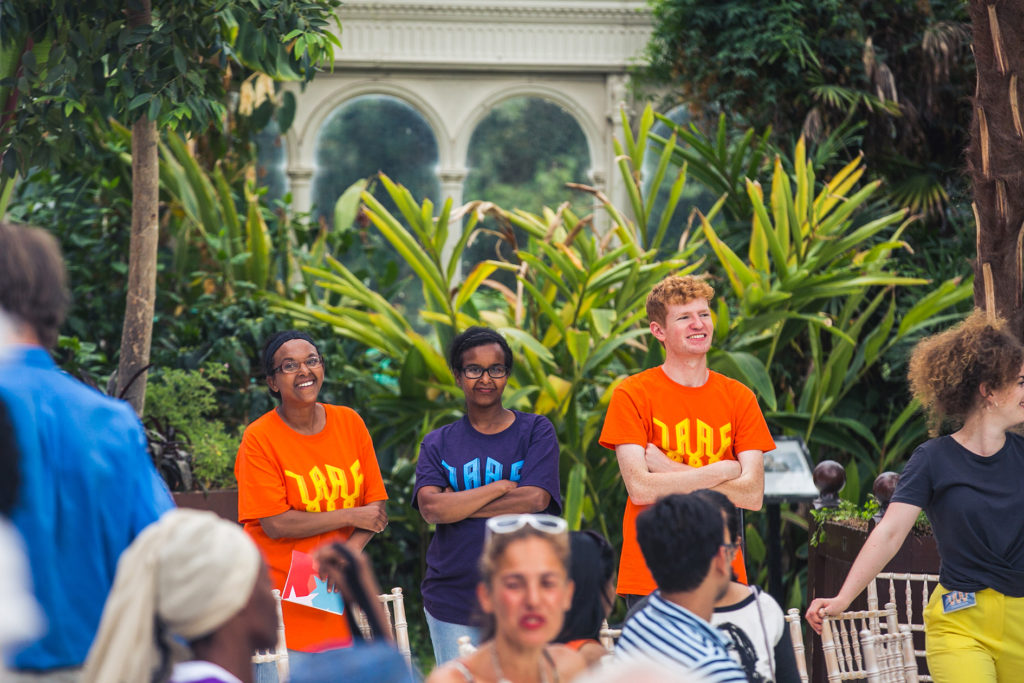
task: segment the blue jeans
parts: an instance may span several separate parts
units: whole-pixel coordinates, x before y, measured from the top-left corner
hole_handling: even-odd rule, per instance
[[[276,662],[266,662],[253,665],[253,683],[279,683]],[[309,653],[288,649],[289,664],[289,668],[292,669],[298,664],[305,660],[319,656],[324,653]]]
[[[440,621],[432,616],[428,611],[424,609],[437,667],[458,657],[458,638],[465,635],[470,636],[471,642],[475,645],[479,645],[481,635],[481,629],[470,626]]]

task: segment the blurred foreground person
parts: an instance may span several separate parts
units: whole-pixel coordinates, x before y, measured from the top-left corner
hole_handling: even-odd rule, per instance
[[[570,532],[570,577],[574,584],[572,604],[565,616],[563,627],[555,641],[579,652],[591,667],[610,653],[599,640],[602,624],[614,608],[615,594],[615,558],[613,549],[603,535],[594,530]]]
[[[728,592],[732,574],[731,563],[738,543],[732,539],[719,508],[695,494],[672,494],[659,500],[638,515],[636,536],[644,558],[658,586],[645,605],[626,621],[616,647],[616,660],[651,660],[689,674],[694,674],[712,683],[746,683],[748,678],[728,653],[729,641],[725,635],[709,623],[715,603]]]
[[[716,603],[710,622],[728,635],[733,644],[733,656],[742,667],[750,683],[774,682],[778,683],[800,683],[789,631],[782,609],[772,596],[764,592],[757,586],[737,582],[734,575],[727,591]],[[705,489],[693,494],[717,506],[723,513],[731,539],[740,539],[740,521],[737,509],[726,496],[716,491]]]
[[[917,448],[904,468],[890,504],[881,522],[870,534],[836,597],[813,599],[805,615],[809,623],[820,633],[823,616],[842,613],[900,548],[923,508],[932,526],[941,560],[939,581],[924,611],[926,656],[930,673],[936,683],[1020,681],[1024,670],[1024,521],[1020,508],[1020,489],[1024,476],[1024,437],[1008,430],[1024,421],[1024,349],[1004,323],[978,310],[959,325],[919,342],[912,353],[908,375],[913,395],[930,414],[934,428],[948,420],[959,427],[951,434],[932,439]]]
[[[328,683],[339,680],[349,683],[413,683],[412,671],[393,643],[393,634],[386,611],[377,597],[381,591],[366,554],[351,551],[346,545],[337,542],[322,546],[314,554],[318,572],[340,591],[348,608],[345,614],[355,641],[354,647],[334,649],[312,657],[299,659],[291,669],[290,683]],[[361,609],[366,618],[373,640],[363,641],[360,630],[354,618],[352,608]]]
[[[569,681],[585,669],[586,663],[580,654],[566,647],[548,645],[561,629],[565,612],[572,602],[573,584],[569,576],[569,547],[566,520],[549,515],[517,514],[493,517],[487,521],[487,537],[480,561],[480,582],[477,589],[479,603],[488,620],[484,630],[484,642],[475,652],[442,665],[427,678],[428,683],[531,683]]]
[[[0,657],[5,657],[44,632],[42,616],[34,598],[22,538],[8,518],[16,502],[19,482],[17,452],[12,425],[5,404],[0,401],[0,603],[3,607],[0,611]],[[0,658],[0,681],[6,680],[3,663]],[[0,354],[4,342],[0,340]]]
[[[35,592],[49,625],[44,635],[10,657],[5,681],[75,681],[92,642],[120,554],[142,529],[174,505],[150,458],[142,425],[128,404],[105,396],[58,370],[46,349],[55,346],[68,302],[65,271],[57,243],[49,233],[36,228],[0,223],[0,307],[14,324],[9,346],[0,362],[0,399],[9,409],[19,452],[20,496],[10,517],[25,541]]]
[[[209,512],[183,509],[171,511],[144,531],[122,555],[96,638],[83,673],[83,683],[251,683],[253,650],[274,648],[277,640],[277,612],[268,572],[257,547],[239,526]]]

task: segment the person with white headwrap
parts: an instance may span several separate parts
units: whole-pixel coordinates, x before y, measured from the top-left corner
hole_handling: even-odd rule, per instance
[[[216,681],[249,683],[252,677],[251,654],[256,649],[271,649],[276,643],[277,614],[268,573],[258,549],[241,527],[207,512],[182,509],[170,511],[142,532],[119,559],[114,584],[105,605],[98,633],[85,664],[82,683],[184,683],[188,681]],[[202,671],[201,677],[192,676],[197,669]]]

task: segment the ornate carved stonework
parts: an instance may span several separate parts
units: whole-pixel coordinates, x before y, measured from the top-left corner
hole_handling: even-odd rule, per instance
[[[477,70],[510,69],[592,71],[622,70],[641,54],[651,32],[651,11],[644,0],[491,0],[487,2],[421,0],[393,2],[354,0],[345,3],[339,12],[343,27],[343,50],[338,53],[337,65],[391,68],[453,68]]]

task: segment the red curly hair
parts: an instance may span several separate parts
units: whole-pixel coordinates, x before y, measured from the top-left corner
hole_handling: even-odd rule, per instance
[[[710,302],[714,295],[714,289],[703,276],[677,276],[673,275],[665,278],[654,287],[646,299],[646,310],[649,321],[664,325],[666,318],[668,306],[674,304],[685,304],[695,299],[702,298]]]

